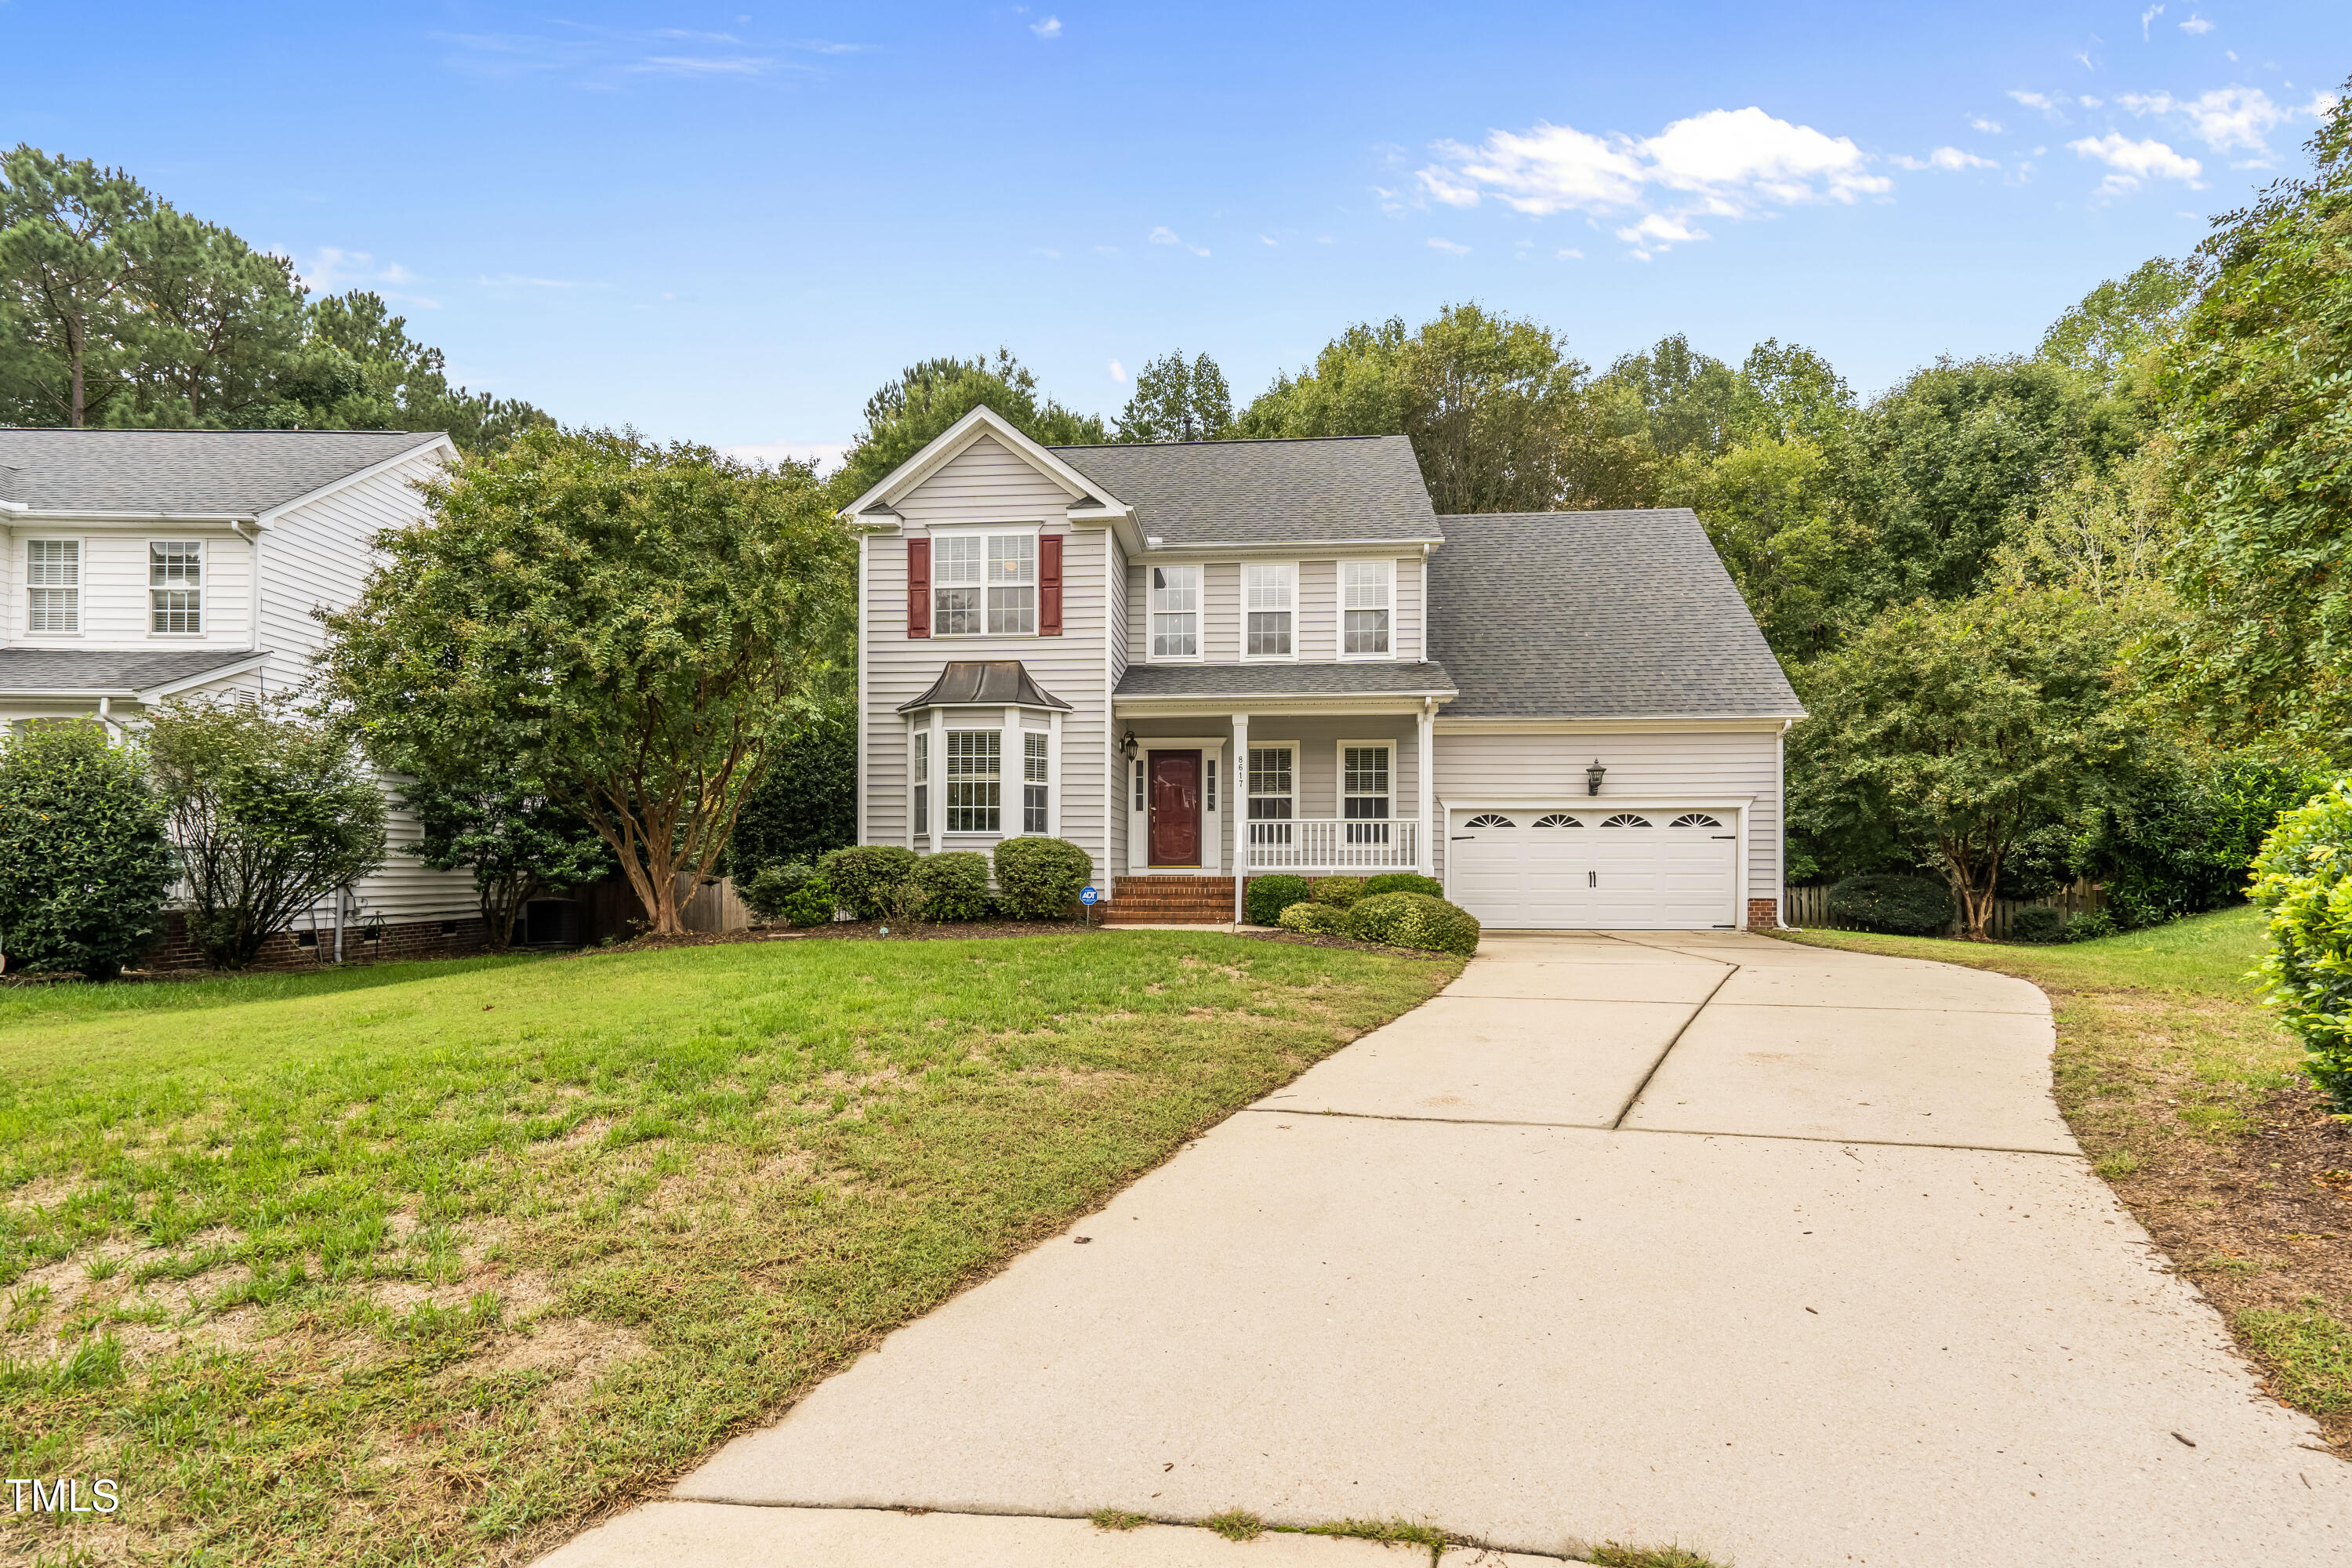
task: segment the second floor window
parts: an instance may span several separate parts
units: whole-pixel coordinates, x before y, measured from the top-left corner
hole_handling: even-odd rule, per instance
[[[1036,540],[1034,533],[997,535],[942,535],[934,544],[934,634],[938,636],[1030,635],[1036,631]]]
[[[950,833],[995,833],[1000,831],[1001,816],[1000,773],[1002,733],[1001,730],[946,732],[946,831]]]
[[[1343,621],[1342,654],[1353,656],[1381,656],[1391,652],[1391,575],[1388,563],[1381,561],[1347,561],[1340,563]]]
[[[151,630],[156,633],[198,633],[202,632],[201,605],[202,545],[194,542],[150,542]]]
[[[1290,563],[1245,564],[1243,569],[1245,604],[1245,653],[1250,658],[1285,658],[1292,656],[1296,569]]]
[[[28,625],[29,632],[70,633],[79,631],[79,543],[76,541],[33,541],[27,542]]]
[[[1200,566],[1151,566],[1150,607],[1152,658],[1194,658],[1199,657]]]

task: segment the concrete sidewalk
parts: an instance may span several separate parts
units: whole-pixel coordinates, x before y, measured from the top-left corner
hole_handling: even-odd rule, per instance
[[[799,1563],[741,1544],[792,1540],[806,1510],[922,1507],[950,1515],[1079,1515],[1107,1505],[1177,1521],[1243,1507],[1281,1524],[1406,1517],[1517,1552],[1576,1556],[1599,1541],[1681,1545],[1746,1568],[2066,1562],[2071,1567],[2352,1563],[2352,1476],[2303,1418],[2263,1398],[2202,1299],[2174,1277],[2080,1158],[2048,1095],[2049,1013],[2038,990],[2000,976],[1727,935],[1494,938],[1448,992],[1214,1130],[1066,1237],[899,1332],[770,1427],[727,1447],[674,1493],[710,1507],[654,1557],[666,1562]],[[666,1504],[625,1518],[556,1554],[564,1568],[620,1562]]]

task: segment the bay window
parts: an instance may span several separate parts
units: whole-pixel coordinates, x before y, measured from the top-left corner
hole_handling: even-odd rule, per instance
[[[1028,732],[1024,735],[1024,833],[1043,835],[1050,831],[1048,759],[1049,735],[1043,732]]]
[[[998,833],[1001,823],[1000,768],[1002,731],[950,731],[946,733],[945,781],[946,830],[950,833]]]
[[[932,832],[929,812],[930,788],[929,749],[930,734],[927,727],[913,731],[911,769],[912,784],[912,833],[919,837],[927,837]]]
[[[1383,561],[1342,561],[1340,566],[1343,621],[1342,657],[1387,657],[1391,651],[1391,612],[1392,562]]]
[[[1189,659],[1200,658],[1200,567],[1196,565],[1150,566],[1150,656],[1155,659]]]

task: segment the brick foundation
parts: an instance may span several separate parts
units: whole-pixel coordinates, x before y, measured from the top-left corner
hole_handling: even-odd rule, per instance
[[[485,924],[478,916],[448,921],[428,921],[387,925],[381,942],[362,941],[356,927],[345,927],[344,960],[347,964],[470,956],[485,952]],[[334,940],[331,927],[319,930],[316,946],[303,945],[297,938],[310,934],[307,925],[297,931],[281,932],[266,940],[250,968],[255,971],[286,972],[330,966],[333,963]],[[172,914],[164,939],[134,967],[146,970],[184,970],[202,967],[202,957],[187,938],[184,916]]]
[[[1752,899],[1748,901],[1748,929],[1754,931],[1770,931],[1776,929],[1778,921],[1778,910],[1777,900],[1770,899]]]

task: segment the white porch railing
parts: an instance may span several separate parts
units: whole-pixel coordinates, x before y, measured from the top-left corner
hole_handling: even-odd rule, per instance
[[[1409,820],[1300,819],[1286,821],[1249,821],[1244,868],[1245,872],[1283,871],[1335,872],[1412,869],[1416,867],[1418,823]]]

